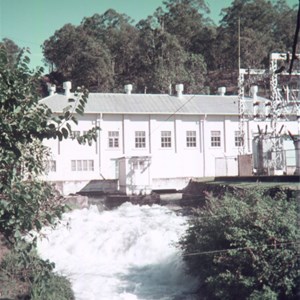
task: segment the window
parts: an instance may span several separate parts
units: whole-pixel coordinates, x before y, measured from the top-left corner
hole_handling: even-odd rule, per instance
[[[135,148],[145,148],[146,146],[146,138],[145,131],[136,131],[135,134]]]
[[[83,160],[82,163],[82,169],[83,171],[87,171],[88,169],[88,164],[87,160]]]
[[[94,171],[94,161],[92,160],[71,160],[71,170],[74,171]]]
[[[72,171],[76,171],[76,162],[77,161],[73,160],[71,162],[71,169]]]
[[[77,171],[82,171],[82,160],[78,160],[76,161],[77,163]]]
[[[164,148],[170,148],[171,146],[171,131],[162,131],[161,134],[161,147]]]
[[[90,171],[94,171],[94,161],[92,160],[88,160],[88,170]]]
[[[111,148],[119,148],[119,132],[117,131],[109,131],[108,134],[108,147]]]
[[[221,145],[221,132],[219,131],[211,131],[211,147],[220,147]]]
[[[132,162],[132,169],[136,171],[137,170],[141,170],[145,169],[145,162],[141,160],[137,161]]]
[[[196,147],[196,131],[186,131],[186,146],[189,147]]]
[[[235,147],[241,147],[243,144],[243,139],[241,134],[240,131],[235,131],[234,139],[235,143]]]
[[[70,135],[68,136],[72,139],[75,139],[80,136],[80,131],[72,131]]]

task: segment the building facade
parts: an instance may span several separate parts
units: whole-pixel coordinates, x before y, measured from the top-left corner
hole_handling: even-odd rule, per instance
[[[78,125],[72,124],[72,135],[66,140],[61,141],[55,140],[46,141],[45,145],[51,149],[51,157],[49,171],[45,178],[55,183],[61,192],[65,194],[78,192],[82,188],[91,180],[100,179],[117,179],[119,191],[128,194],[143,194],[158,189],[182,189],[190,179],[195,178],[222,176],[235,176],[239,174],[238,158],[240,147],[242,143],[239,132],[238,96],[212,95],[183,95],[181,85],[176,95],[132,94],[128,85],[125,94],[107,94],[93,93],[89,94],[84,116],[78,116]],[[76,106],[76,100],[69,90],[67,85],[65,95],[53,93],[40,101],[48,106],[54,114],[60,114],[66,106]],[[247,154],[252,154],[254,137],[258,134],[259,128],[268,128],[269,120],[249,120],[246,124],[246,130],[244,140],[244,148]],[[97,140],[90,145],[79,145],[74,138],[78,135],[83,134],[95,125],[100,127]],[[291,114],[288,119],[280,121],[284,127],[283,133],[289,132],[298,135],[298,124],[296,114]],[[293,150],[293,144],[287,140],[285,144]],[[293,164],[296,155],[291,154],[290,163]],[[253,105],[253,100],[249,98],[249,110]],[[288,172],[293,172],[292,167]]]

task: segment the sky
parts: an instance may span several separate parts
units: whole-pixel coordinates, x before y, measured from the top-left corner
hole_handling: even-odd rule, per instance
[[[31,52],[30,58],[31,60],[31,67],[44,66],[42,59],[43,57],[41,46],[45,40],[50,37],[65,24],[70,23],[74,25],[79,25],[84,17],[90,17],[96,13],[102,14],[110,8],[114,9],[119,13],[124,13],[129,16],[137,22],[153,14],[158,7],[162,6],[163,0],[0,0],[0,41],[4,38],[8,38],[12,40],[20,47],[29,47]],[[205,0],[211,11],[210,16],[217,25],[220,18],[220,13],[222,8],[230,6],[233,0]],[[298,0],[286,0],[290,6],[298,4]]]

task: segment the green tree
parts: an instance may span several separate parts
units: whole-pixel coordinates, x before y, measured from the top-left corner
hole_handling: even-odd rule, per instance
[[[52,71],[62,75],[60,80],[67,79],[71,80],[75,86],[79,86],[84,85],[92,91],[108,91],[113,85],[113,73],[111,67],[111,58],[108,48],[100,41],[95,39],[87,34],[81,26],[76,27],[70,24],[65,24],[60,30],[56,31],[54,35],[44,42],[43,47],[44,56],[49,65],[53,66]]]
[[[76,122],[75,113],[82,114],[87,100],[87,95],[85,91],[78,93],[76,107],[67,107],[63,116],[53,117],[50,109],[39,103],[37,93],[38,82],[43,70],[31,71],[28,66],[29,60],[24,50],[12,67],[5,49],[0,49],[0,234],[5,240],[7,245],[16,255],[18,268],[24,269],[22,280],[37,284],[42,290],[36,289],[36,293],[42,292],[45,285],[45,280],[49,279],[50,273],[53,268],[53,264],[34,257],[33,253],[35,249],[37,236],[32,232],[39,233],[43,226],[55,226],[65,209],[62,197],[56,193],[51,185],[40,180],[47,160],[47,149],[41,144],[44,139],[56,138],[60,140],[67,138],[71,130],[70,120]],[[90,141],[96,138],[97,128],[92,128],[88,134],[79,138],[80,142]],[[32,273],[36,274],[32,278]]]
[[[296,25],[296,8],[291,9],[287,4],[285,0],[278,0],[274,5],[271,1],[263,0],[234,0],[230,7],[224,8],[222,12],[223,17],[218,28],[215,51],[216,67],[224,69],[237,69],[238,59],[238,24],[240,19],[241,66],[244,68],[268,68],[269,64],[269,54],[272,52],[283,52],[290,51],[292,46],[294,29]]]
[[[81,25],[86,33],[95,40],[104,44],[107,48],[110,55],[110,67],[112,71],[113,80],[113,84],[110,89],[112,91],[122,91],[125,83],[131,83],[133,79],[133,75],[135,72],[134,67],[135,67],[134,63],[136,56],[138,32],[136,28],[132,25],[133,21],[131,18],[124,14],[118,14],[114,9],[109,9],[103,15],[96,14],[91,17],[84,18]]]
[[[4,47],[7,53],[7,58],[11,67],[15,64],[18,57],[21,52],[21,50],[15,42],[10,39],[6,38],[4,38],[0,44],[0,48]]]
[[[178,41],[185,50],[190,51],[191,46],[193,39],[200,35],[203,28],[207,25],[212,24],[212,20],[204,16],[209,13],[209,9],[204,0],[168,0],[163,2],[163,3],[167,9],[165,13],[163,10],[157,10],[156,14],[158,18],[162,28],[169,33],[177,37]]]
[[[136,63],[138,67],[136,77],[136,83],[141,93],[146,85],[147,91],[155,93],[169,93],[170,87],[180,83],[185,83],[185,91],[188,93],[195,93],[203,90],[204,82],[204,75],[206,72],[206,65],[201,54],[191,54],[185,50],[178,40],[176,36],[169,33],[162,28],[157,17],[147,17],[149,19],[140,21],[137,25],[140,33],[139,40],[139,53]]]
[[[186,234],[181,240],[180,245],[184,252],[184,258],[191,273],[199,277],[199,290],[203,295],[203,299],[296,299],[297,287],[300,277],[298,252],[299,246],[298,215],[298,206],[296,197],[287,199],[286,193],[278,192],[272,197],[258,189],[246,190],[237,194],[226,194],[223,199],[217,199],[209,196],[205,206],[196,213],[195,217],[191,219],[189,228]]]

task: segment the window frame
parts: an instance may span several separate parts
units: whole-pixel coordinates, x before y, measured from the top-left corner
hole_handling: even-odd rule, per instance
[[[165,131],[161,131],[161,144],[160,142],[161,148],[165,149],[168,148],[166,149],[172,148],[172,132],[169,130],[163,130]]]
[[[219,130],[212,130],[211,133],[211,141],[210,146],[214,148],[220,148],[222,144],[221,143],[221,131]]]
[[[146,148],[146,131],[135,131],[135,148],[138,149],[142,149]]]
[[[187,130],[186,133],[186,147],[189,148],[196,148],[197,146],[197,135],[196,130]]]
[[[94,171],[94,160],[84,159],[82,160],[78,159],[74,160],[76,159],[72,160],[71,161],[71,171],[74,172],[90,172]]]
[[[234,144],[236,148],[241,147],[243,146],[243,142],[241,132],[238,130],[237,129],[234,133]]]
[[[113,131],[108,131],[108,148],[111,149],[119,149],[120,145],[120,136],[119,131],[117,131],[111,130]]]

